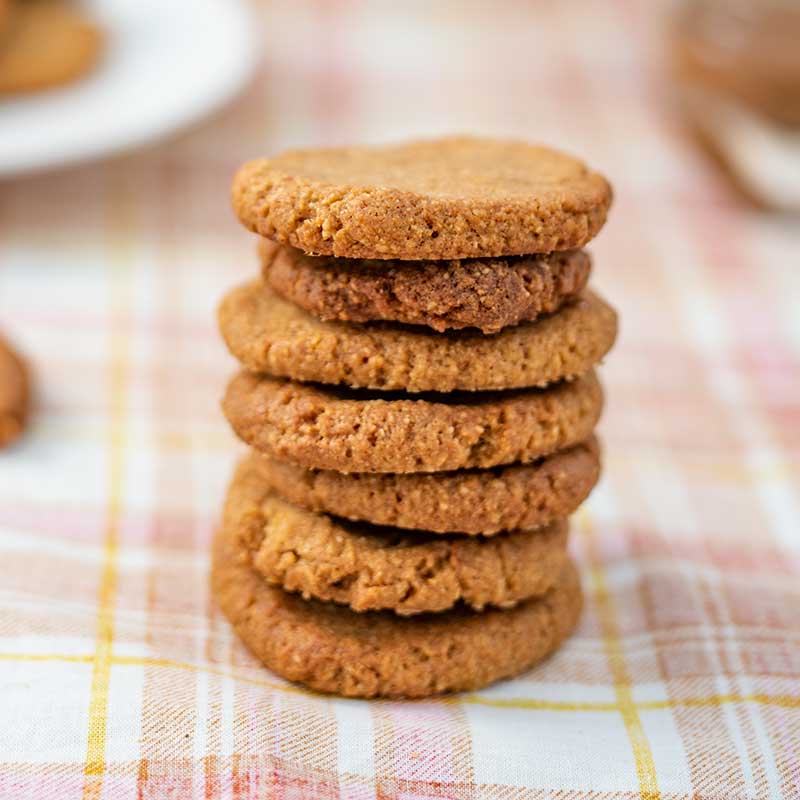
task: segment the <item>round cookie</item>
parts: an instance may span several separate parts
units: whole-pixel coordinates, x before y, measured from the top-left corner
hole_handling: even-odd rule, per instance
[[[15,0],[0,0],[0,47],[3,43],[3,38],[13,18],[13,12]]]
[[[480,613],[460,609],[403,619],[390,612],[355,613],[345,607],[304,600],[269,585],[250,567],[247,555],[225,531],[216,536],[212,556],[211,589],[220,607],[246,645],[267,667],[288,680],[303,683],[315,690],[352,697],[424,697],[445,692],[476,689],[523,672],[552,653],[573,629],[580,615],[582,597],[577,569],[568,561],[555,587],[542,597],[528,600],[509,610],[490,610]]]
[[[68,3],[51,0],[38,0],[34,2],[19,3],[12,9],[0,48],[0,93],[11,93],[41,90],[69,82],[81,76],[95,65],[101,49],[102,38],[99,30]]]
[[[509,608],[528,598],[544,594],[556,583],[566,561],[567,523],[561,519],[537,531],[514,531],[487,539],[480,537],[438,536],[342,521],[296,507],[279,496],[261,477],[251,458],[239,465],[228,494],[224,525],[231,535],[235,535],[250,557],[252,567],[269,583],[302,596],[349,606],[353,611],[390,610],[402,616],[446,610],[459,603],[480,611],[489,606]]]
[[[603,394],[594,371],[574,381],[557,384],[547,389],[497,393],[464,393],[412,399],[377,393],[307,385],[288,380],[241,372],[230,381],[223,403],[224,411],[238,437],[261,452],[308,467],[346,472],[437,472],[520,462],[527,462],[585,440],[592,433],[602,410]]]
[[[374,524],[439,533],[452,533],[492,535],[501,531],[537,528],[572,514],[587,497],[599,478],[600,470],[599,448],[595,437],[530,464],[519,464],[482,470],[477,469],[440,473],[377,474],[367,473],[344,474],[331,470],[312,470],[259,453],[252,463],[264,480],[289,501],[309,510]]]
[[[475,330],[443,334],[388,323],[356,324],[321,321],[281,297],[261,282],[254,282],[233,290],[223,299],[219,311],[220,329],[230,351],[248,370],[305,381],[382,390],[428,391],[449,392],[455,390],[477,391],[541,386],[585,373],[605,355],[616,339],[617,315],[597,294],[587,291],[553,315],[512,327],[488,337]]]
[[[294,248],[279,245],[262,238],[259,249],[265,282],[282,296],[320,319],[357,322],[388,321],[427,326],[439,331],[477,327],[485,334],[495,333],[505,327],[556,311],[567,301],[575,298],[585,287],[592,266],[588,252],[575,250],[543,255],[482,259],[410,262],[345,259],[309,256]]]
[[[26,366],[20,357],[13,351],[9,345],[0,338],[0,448],[12,443],[22,434],[28,417],[30,398],[29,380]]]
[[[244,165],[236,175],[232,189],[232,202],[238,217],[250,230],[310,253],[353,258],[419,260],[488,257],[541,253],[581,247],[596,235],[605,221],[613,194],[607,181],[578,160],[560,152],[522,142],[463,137],[454,137],[389,146],[291,150],[271,159],[260,159]]]

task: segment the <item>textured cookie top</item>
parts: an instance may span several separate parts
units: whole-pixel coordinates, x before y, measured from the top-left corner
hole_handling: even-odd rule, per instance
[[[0,448],[11,443],[19,437],[24,429],[29,411],[30,395],[29,382],[27,370],[23,361],[12,349],[7,343],[0,339]]]
[[[259,281],[233,290],[223,300],[219,312],[220,330],[232,354],[249,370],[306,381],[382,390],[404,390],[413,392],[466,390],[472,391],[541,386],[586,372],[610,350],[616,336],[617,320],[614,310],[594,293],[588,290],[555,314],[506,329],[490,337],[475,331],[441,333],[388,323],[357,324],[321,321],[284,299]]]
[[[312,470],[261,454],[255,457],[254,464],[265,481],[295,505],[353,520],[362,520],[375,524],[440,533],[454,532],[473,535],[492,535],[505,530],[536,528],[573,513],[586,498],[598,480],[600,472],[599,446],[593,436],[587,441],[545,457],[534,463],[484,469],[470,469],[439,473],[377,474],[363,473],[345,474],[332,470]]]
[[[247,551],[254,569],[268,582],[307,598],[346,604],[355,611],[390,610],[402,616],[447,610],[459,602],[480,611],[486,606],[509,607],[524,599],[544,594],[557,582],[566,561],[567,522],[562,519],[536,531],[517,531],[486,539],[479,537],[438,536],[347,522],[304,510],[284,500],[265,482],[251,459],[240,464],[229,491],[224,524],[229,531],[235,531]]]
[[[604,223],[612,195],[608,182],[575,158],[551,149],[521,142],[459,137],[386,146],[320,149],[288,151],[272,159],[255,160],[241,167],[233,182],[232,201],[239,218],[248,229],[310,253],[359,258],[389,259],[449,259],[541,253],[581,247],[596,235]]]
[[[311,468],[327,469],[342,472],[434,472],[530,461],[589,438],[602,411],[602,391],[594,373],[542,390],[479,394],[469,393],[426,396],[422,398],[340,390],[241,372],[230,382],[223,404],[225,414],[239,438],[263,453]]]
[[[524,671],[551,653],[573,629],[581,611],[582,597],[577,570],[568,560],[557,583],[546,595],[523,602],[509,610],[493,609],[478,613],[459,608],[436,614],[424,614],[407,620],[389,612],[356,613],[336,604],[307,601],[269,585],[250,565],[237,538],[225,530],[215,538],[212,556],[212,590],[215,598],[245,644],[268,667],[286,679],[301,682],[318,691],[356,697],[423,697],[450,691],[473,690]]]
[[[576,297],[586,285],[591,268],[591,259],[586,251],[574,250],[542,255],[481,259],[405,262],[394,260],[343,259],[323,256],[308,256],[296,248],[281,246],[262,238],[259,247],[265,282],[281,295],[320,319],[358,322],[389,321],[428,326],[438,331],[475,327],[488,334],[522,321],[532,321],[540,315],[555,312],[567,301]]]

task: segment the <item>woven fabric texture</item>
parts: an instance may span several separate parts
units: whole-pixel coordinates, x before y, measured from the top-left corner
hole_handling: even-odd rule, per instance
[[[797,225],[755,213],[740,204],[685,138],[673,116],[658,54],[662,10],[651,3],[314,3],[281,1],[260,8],[266,51],[259,77],[236,103],[194,131],[137,155],[0,185],[0,326],[30,358],[38,390],[31,430],[21,445],[0,454],[0,798],[47,800],[82,798],[451,798],[455,800],[800,798],[800,238]],[[208,594],[208,550],[235,460],[242,451],[223,421],[218,402],[233,365],[215,329],[215,305],[226,289],[258,272],[255,242],[233,219],[226,194],[233,171],[246,158],[301,144],[388,140],[454,130],[525,137],[576,152],[611,178],[617,195],[608,225],[593,245],[594,283],[621,312],[621,337],[601,371],[607,390],[604,480],[575,520],[571,549],[580,567],[588,604],[577,632],[554,658],[519,678],[479,692],[421,702],[360,702],[320,697],[269,674],[239,644]]]

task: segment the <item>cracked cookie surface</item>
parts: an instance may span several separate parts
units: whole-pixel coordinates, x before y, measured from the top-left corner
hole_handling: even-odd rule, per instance
[[[585,288],[591,269],[591,259],[586,251],[574,250],[535,256],[434,261],[387,261],[310,256],[295,248],[281,246],[262,238],[259,243],[263,279],[275,291],[319,319],[357,322],[388,321],[427,326],[441,332],[450,329],[477,328],[485,334],[495,333],[503,328],[556,311]]]
[[[241,372],[230,381],[222,407],[237,436],[257,450],[307,467],[345,472],[437,472],[531,461],[584,440],[592,433],[602,411],[603,393],[594,372],[570,382],[560,383],[546,389],[490,393],[458,393],[421,396],[360,391],[303,384],[293,381]]]
[[[233,290],[223,299],[219,311],[220,330],[230,351],[248,370],[305,381],[372,389],[447,392],[458,390],[476,391],[541,386],[586,373],[611,348],[617,333],[617,313],[596,294],[587,290],[556,313],[486,336],[478,331],[458,331],[443,333],[389,323],[360,324],[321,321],[276,294],[273,290],[258,280]]]
[[[302,599],[269,585],[250,565],[248,555],[234,534],[224,528],[215,539],[212,556],[211,592],[243,642],[270,669],[288,680],[303,683],[315,690],[352,697],[424,697],[451,691],[472,690],[520,673],[547,657],[575,627],[581,610],[582,597],[577,570],[568,560],[555,586],[542,597],[528,600],[508,610],[491,609],[480,613],[458,607],[445,612],[405,619],[387,611],[356,613],[343,606]]]
[[[581,247],[595,236],[604,223],[613,194],[607,181],[580,161],[559,151],[518,141],[505,141],[468,137],[455,137],[386,146],[291,150],[272,158],[248,162],[237,172],[232,189],[232,205],[243,224],[250,230],[310,253],[354,258],[401,259],[452,259],[544,253]]]
[[[435,473],[381,474],[361,473],[345,474],[332,470],[309,469],[262,454],[254,456],[253,465],[275,490],[294,504],[310,510],[375,524],[440,533],[454,533],[491,535],[506,530],[536,528],[573,513],[587,497],[599,478],[600,460],[598,441],[593,437],[585,441],[531,463],[500,467]]]
[[[284,500],[261,476],[252,457],[240,463],[228,493],[224,523],[227,530],[237,535],[249,556],[252,567],[269,583],[304,597],[346,605],[355,611],[390,610],[402,616],[447,610],[460,602],[479,611],[488,606],[508,608],[530,597],[542,595],[554,586],[566,562],[567,521],[561,519],[535,531],[514,531],[491,537],[440,536],[349,522],[299,508]]]

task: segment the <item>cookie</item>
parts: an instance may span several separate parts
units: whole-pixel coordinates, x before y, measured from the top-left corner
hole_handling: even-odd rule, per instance
[[[67,83],[81,76],[94,66],[100,54],[102,39],[101,32],[68,3],[51,0],[37,0],[18,4],[13,8],[0,45],[0,93],[13,93],[40,90]]]
[[[311,257],[298,250],[261,239],[259,249],[265,282],[279,294],[319,319],[357,322],[388,321],[427,326],[439,331],[475,327],[488,334],[557,310],[567,301],[575,298],[585,287],[591,268],[590,256],[583,250],[574,250],[544,255],[481,259],[407,262]]]
[[[518,255],[580,248],[595,236],[604,223],[613,196],[608,182],[580,161],[561,152],[521,142],[464,137],[454,137],[389,146],[296,150],[245,164],[236,175],[232,190],[233,207],[243,224],[254,232],[313,254],[372,259],[454,259]]]
[[[288,380],[240,372],[230,383],[222,406],[237,436],[261,452],[308,467],[346,472],[434,472],[530,461],[587,439],[592,432],[602,411],[602,391],[594,372],[573,381],[561,383],[547,389],[497,393],[459,393],[410,399],[407,395],[395,395],[307,385]]]
[[[342,606],[305,600],[271,586],[249,566],[249,558],[233,536],[223,531],[215,540],[212,558],[212,590],[217,602],[245,644],[267,667],[288,680],[303,683],[315,690],[352,697],[423,697],[451,691],[474,690],[528,669],[554,651],[576,625],[583,602],[576,568],[568,560],[556,585],[544,597],[528,600],[509,610],[468,611],[462,608],[404,619],[388,611],[358,614]]]
[[[9,28],[13,18],[14,0],[0,0],[0,47],[3,43],[3,38]]]
[[[304,597],[347,605],[356,612],[387,609],[403,616],[447,610],[459,602],[478,611],[488,606],[510,607],[527,598],[544,594],[556,583],[566,560],[567,522],[561,519],[537,531],[515,531],[492,537],[439,536],[345,521],[302,509],[282,499],[262,477],[251,458],[239,465],[229,491],[224,524],[229,533],[234,534],[250,556],[252,567],[269,583]]]
[[[260,281],[233,290],[223,300],[219,312],[220,330],[232,354],[249,370],[306,381],[383,390],[429,391],[486,390],[541,386],[586,372],[603,357],[615,341],[617,326],[616,313],[598,296],[588,290],[555,314],[506,329],[488,338],[478,331],[441,333],[386,323],[358,324],[321,321],[282,298]]]
[[[441,533],[453,533],[490,535],[507,530],[536,528],[573,513],[587,497],[599,478],[600,470],[599,448],[595,437],[529,464],[441,473],[376,474],[358,473],[349,475],[330,470],[312,470],[260,454],[252,462],[264,480],[291,502],[306,509],[379,525]]]
[[[25,427],[28,416],[30,400],[30,393],[28,373],[24,362],[11,348],[7,343],[0,339],[0,449],[19,438]]]

